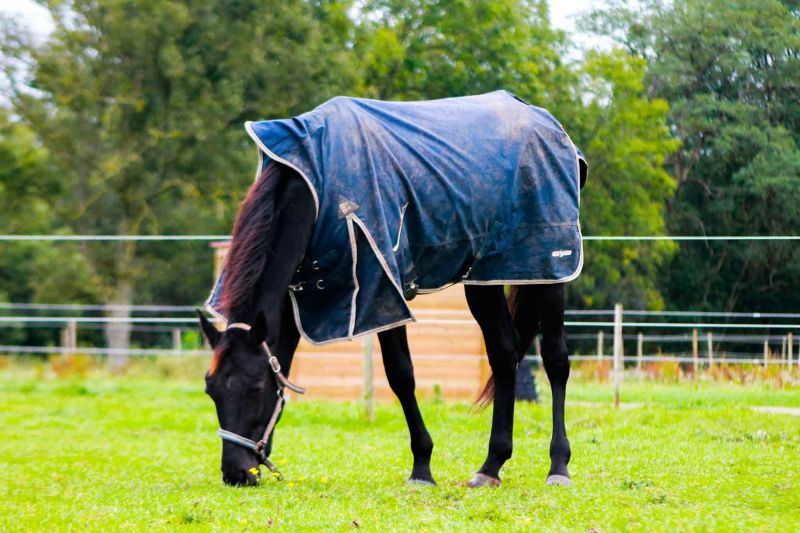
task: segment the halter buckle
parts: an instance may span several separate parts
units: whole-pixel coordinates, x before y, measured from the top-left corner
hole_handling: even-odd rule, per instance
[[[262,439],[257,442],[255,447],[254,450],[257,454],[263,458],[266,445],[266,440]]]
[[[278,360],[274,355],[270,355],[269,359],[268,360],[271,367],[274,373],[277,374],[281,372],[281,366]]]

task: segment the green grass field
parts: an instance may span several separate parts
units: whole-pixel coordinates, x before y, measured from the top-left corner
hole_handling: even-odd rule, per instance
[[[573,448],[573,488],[546,487],[550,425],[549,404],[517,406],[514,455],[502,472],[504,487],[471,491],[459,485],[481,464],[488,438],[489,411],[473,415],[468,404],[423,403],[422,408],[435,443],[433,470],[439,486],[431,488],[405,485],[411,462],[406,430],[398,404],[379,405],[375,422],[367,423],[358,404],[291,402],[277,431],[273,459],[286,474],[283,482],[268,478],[260,486],[246,489],[224,487],[219,474],[219,440],[211,401],[203,395],[201,380],[134,378],[43,379],[11,367],[0,373],[0,531],[35,530],[262,530],[269,526],[285,530],[423,530],[708,531],[800,531],[800,418],[791,415],[755,413],[749,405],[800,406],[798,389],[775,390],[766,385],[681,384],[667,385],[626,382],[623,401],[641,403],[641,407],[613,410],[609,385],[571,381],[566,423]],[[544,397],[550,394],[540,376]]]

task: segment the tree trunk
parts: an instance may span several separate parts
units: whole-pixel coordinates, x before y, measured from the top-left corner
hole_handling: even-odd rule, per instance
[[[109,302],[112,306],[105,315],[113,320],[105,325],[105,335],[108,347],[111,351],[109,358],[112,370],[119,371],[125,367],[128,361],[127,351],[130,345],[131,324],[126,320],[130,318],[130,306],[132,302],[133,286],[132,263],[135,247],[135,243],[130,241],[119,242],[115,260],[116,280]]]
[[[130,345],[131,324],[127,322],[119,322],[115,321],[105,324],[105,335],[108,347],[111,351],[109,358],[112,370],[118,371],[124,368],[128,361],[127,351]],[[106,316],[114,320],[127,320],[130,316],[130,306],[133,289],[133,285],[130,279],[123,279],[118,281],[117,285],[114,289],[114,293],[109,303],[114,306],[106,312]]]

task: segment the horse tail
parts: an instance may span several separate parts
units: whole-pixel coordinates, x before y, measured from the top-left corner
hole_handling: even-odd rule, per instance
[[[494,398],[495,388],[495,380],[493,374],[491,374],[479,395],[474,402],[481,410],[491,404]],[[507,297],[507,301],[512,319],[514,319],[517,311],[520,290],[518,286],[512,284]],[[521,362],[525,354],[523,350],[519,350],[517,364]]]

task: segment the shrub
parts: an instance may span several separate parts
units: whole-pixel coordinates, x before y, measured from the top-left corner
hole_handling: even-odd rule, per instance
[[[90,370],[96,366],[95,361],[91,356],[83,354],[62,354],[49,357],[49,361],[50,369],[59,377],[63,378],[77,376],[82,378],[86,376]]]

